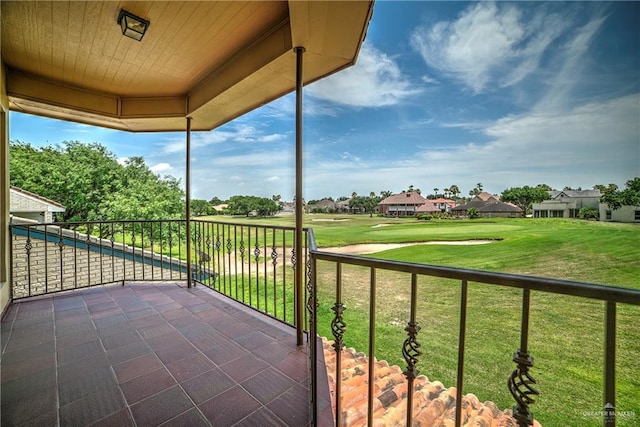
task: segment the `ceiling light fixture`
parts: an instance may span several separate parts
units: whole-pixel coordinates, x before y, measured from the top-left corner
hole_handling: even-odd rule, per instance
[[[135,40],[140,41],[143,37],[149,25],[149,21],[139,17],[121,8],[118,18],[117,23],[121,26],[122,34]]]

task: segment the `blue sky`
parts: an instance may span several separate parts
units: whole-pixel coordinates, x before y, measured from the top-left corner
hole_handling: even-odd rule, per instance
[[[304,88],[304,192],[306,200],[383,191],[399,192],[411,185],[428,194],[456,183],[465,195],[480,181],[486,190],[497,194],[510,187],[546,183],[556,188],[615,183],[619,185],[640,174],[640,30],[640,2],[480,2],[404,2],[378,1],[356,66]],[[213,131],[192,134],[192,193],[194,198],[227,198],[236,194],[266,196],[281,194],[284,200],[292,200],[294,193],[294,96],[288,95]],[[184,177],[184,133],[134,134],[14,113],[10,114],[10,138],[38,146],[56,144],[66,140],[103,143],[119,158],[141,155],[157,174]]]

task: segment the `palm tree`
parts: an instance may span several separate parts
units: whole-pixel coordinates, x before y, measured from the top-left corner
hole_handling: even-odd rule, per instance
[[[449,192],[454,196],[452,197],[457,197],[458,194],[460,194],[460,190],[458,186],[454,184],[449,187]]]
[[[439,187],[438,189],[437,187],[433,189],[434,191],[434,195],[436,199],[438,196]]]

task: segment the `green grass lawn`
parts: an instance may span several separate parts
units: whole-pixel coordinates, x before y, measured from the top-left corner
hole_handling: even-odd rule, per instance
[[[320,248],[360,243],[390,243],[444,240],[496,239],[490,244],[463,246],[421,245],[385,251],[369,256],[387,259],[532,275],[635,288],[640,288],[640,229],[638,225],[555,219],[507,219],[448,221],[418,221],[414,219],[394,219],[353,215],[307,215],[304,224],[313,228]],[[603,408],[604,303],[573,297],[532,292],[530,350],[535,360],[532,372],[541,394],[531,410],[544,425],[596,426],[603,424],[601,419],[583,415]],[[469,293],[464,393],[475,393],[482,400],[493,400],[503,409],[514,404],[506,386],[506,380],[515,367],[511,358],[519,343],[521,290],[471,283]],[[453,387],[456,379],[460,300],[460,284],[448,279],[419,278],[418,321],[421,327],[419,338],[423,352],[418,367],[422,374]],[[401,350],[409,314],[409,276],[379,270],[377,280],[376,357],[404,367]],[[637,425],[640,421],[640,338],[640,307],[618,306],[617,380],[617,410],[635,412],[635,419],[618,419],[618,425]],[[343,275],[347,344],[365,352],[368,348],[368,270],[344,266]],[[331,306],[334,298],[335,266],[320,262],[318,269],[319,313],[320,333],[330,337]],[[294,217],[252,219],[212,217],[216,220],[292,226]]]

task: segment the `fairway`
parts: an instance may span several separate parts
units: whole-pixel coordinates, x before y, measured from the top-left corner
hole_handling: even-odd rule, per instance
[[[306,215],[305,225],[313,228],[319,247],[325,248],[367,243],[402,243],[436,241],[495,240],[485,245],[420,245],[406,246],[364,256],[396,260],[538,276],[634,288],[640,288],[640,229],[637,225],[561,219],[510,219],[419,221],[415,219],[394,219],[353,215]],[[533,292],[532,299],[530,350],[536,362],[531,374],[538,380],[539,397],[531,410],[544,426],[600,426],[601,418],[588,416],[589,411],[600,411],[603,403],[604,306],[601,302],[572,297]],[[521,292],[515,289],[470,283],[464,393],[475,393],[481,401],[492,400],[501,408],[511,408],[514,402],[506,387],[506,379],[515,366],[511,358],[519,343]],[[418,285],[418,321],[423,354],[418,365],[420,372],[449,386],[455,385],[457,361],[460,291],[459,283],[450,280],[420,277]],[[401,351],[408,319],[409,277],[379,270],[377,280],[376,357],[404,367]],[[635,412],[635,419],[618,419],[618,426],[637,425],[640,414],[640,348],[639,307],[620,305],[618,309],[617,376],[617,410]],[[345,266],[343,272],[346,332],[345,343],[361,351],[368,351],[368,335],[369,273],[367,269]],[[319,334],[331,337],[330,325],[335,288],[335,265],[320,262],[318,266]],[[213,220],[271,225],[293,225],[293,217],[251,218],[209,217]]]

